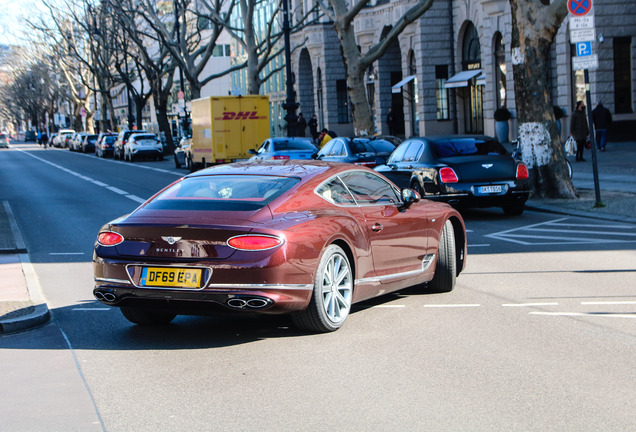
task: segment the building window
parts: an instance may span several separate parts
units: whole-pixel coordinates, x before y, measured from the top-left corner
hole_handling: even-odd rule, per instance
[[[437,112],[437,120],[450,120],[449,97],[449,90],[445,88],[445,84],[448,79],[448,65],[437,65],[435,67]]]
[[[214,47],[213,52],[213,57],[229,57],[230,55],[230,45],[228,44],[219,44]]]
[[[496,95],[497,107],[504,107],[507,105],[506,100],[506,73],[505,50],[503,37],[499,32],[495,38],[495,50],[494,54],[495,66],[495,75]]]
[[[338,123],[349,123],[349,117],[348,98],[346,80],[337,80],[336,84],[337,94],[337,105],[338,119]]]
[[[614,94],[615,112],[618,114],[633,113],[631,93],[632,95],[631,78],[631,37],[614,38],[613,45],[614,75]]]

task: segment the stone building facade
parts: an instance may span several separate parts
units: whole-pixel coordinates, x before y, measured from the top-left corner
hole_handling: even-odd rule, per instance
[[[390,107],[398,123],[395,134],[403,137],[452,133],[476,133],[495,134],[494,110],[506,106],[513,114],[511,139],[515,137],[515,104],[510,43],[511,39],[511,15],[508,0],[436,0],[428,11],[417,21],[410,25],[388,51],[368,69],[365,79],[377,133],[389,133],[385,119]],[[634,110],[636,95],[635,44],[636,34],[636,2],[632,0],[593,0],[597,40],[592,44],[599,58],[599,68],[590,72],[590,87],[593,106],[601,99],[614,115],[615,123],[613,134],[616,139],[628,138],[625,133],[636,125]],[[292,45],[301,47],[293,52],[292,67],[300,110],[306,119],[317,113],[320,125],[345,136],[354,133],[346,90],[345,71],[336,34],[331,23],[322,22],[306,27],[302,32],[292,36]],[[569,115],[577,100],[584,98],[583,71],[573,71],[571,58],[577,54],[569,39],[569,18],[565,18],[552,47],[550,72],[553,103]],[[408,0],[372,0],[354,22],[360,50],[364,52],[379,41],[399,18],[415,2]],[[291,0],[291,10],[301,12],[314,2],[308,0]]]

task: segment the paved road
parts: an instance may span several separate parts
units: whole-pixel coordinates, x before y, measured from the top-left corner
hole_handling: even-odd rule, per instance
[[[326,335],[299,334],[285,318],[179,317],[167,328],[143,328],[130,325],[117,310],[107,308],[92,299],[91,249],[95,234],[103,223],[126,212],[186,171],[173,169],[170,161],[130,165],[65,151],[20,146],[21,151],[1,152],[0,182],[6,186],[1,199],[10,199],[53,318],[47,326],[24,333],[0,337],[0,430],[24,431],[261,430],[520,430],[632,430],[636,380],[633,358],[636,346],[636,283],[635,250],[636,225],[528,212],[518,218],[505,218],[499,209],[466,212],[469,241],[469,264],[452,293],[435,295],[412,289],[358,305],[342,330]]]

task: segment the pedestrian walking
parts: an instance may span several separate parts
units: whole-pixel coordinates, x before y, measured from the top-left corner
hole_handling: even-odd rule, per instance
[[[314,114],[308,123],[310,133],[313,139],[316,140],[319,134],[318,131],[318,126],[317,115]]]
[[[395,130],[395,124],[393,115],[392,110],[390,107],[388,113],[386,117],[386,122],[388,126],[389,134],[390,135],[394,135]]]
[[[605,151],[607,143],[607,135],[608,129],[612,122],[612,116],[610,110],[603,106],[603,101],[599,100],[596,107],[592,112],[592,117],[594,125],[597,148],[601,151]]]
[[[41,135],[41,142],[45,149],[46,149],[49,140],[48,135],[46,131],[43,131]]]
[[[300,113],[298,118],[297,127],[297,136],[301,137],[305,137],[305,130],[307,126],[307,122],[304,118],[302,113]]]
[[[589,131],[586,113],[586,108],[583,101],[577,101],[575,110],[571,116],[570,129],[570,134],[575,140],[577,145],[576,156],[576,161],[586,161],[583,157],[586,142],[589,136]]]

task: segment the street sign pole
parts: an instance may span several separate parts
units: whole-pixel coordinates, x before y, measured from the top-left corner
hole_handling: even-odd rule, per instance
[[[593,171],[595,194],[595,208],[604,207],[604,205],[601,200],[599,179],[597,157],[597,148],[595,140],[595,133],[592,115],[592,106],[590,89],[589,70],[584,68],[584,75],[586,91],[586,101],[588,108],[588,128],[590,132],[590,140],[592,149],[592,157]]]

